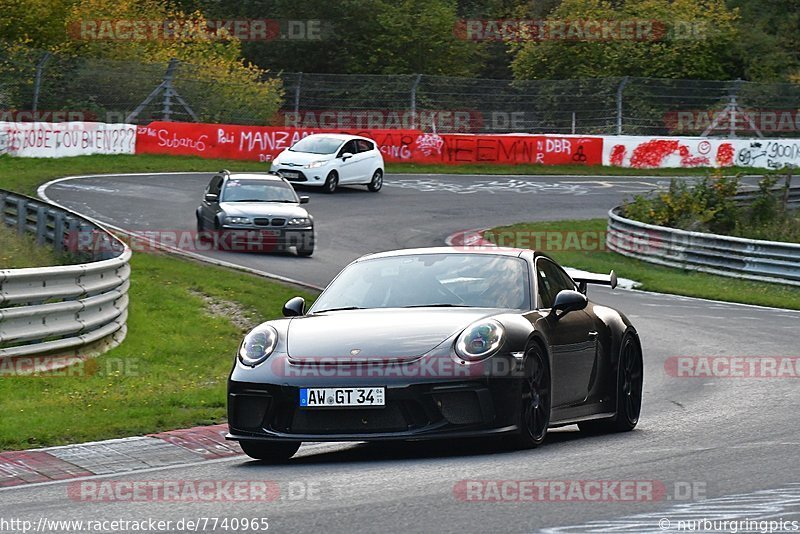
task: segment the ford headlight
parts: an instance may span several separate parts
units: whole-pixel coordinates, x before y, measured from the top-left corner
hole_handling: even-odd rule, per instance
[[[253,367],[261,363],[271,355],[277,345],[278,335],[274,327],[267,325],[262,325],[249,332],[240,346],[238,357],[242,364]]]
[[[224,224],[235,225],[247,225],[251,224],[251,220],[246,217],[228,216],[230,217],[225,217]]]
[[[498,321],[491,319],[487,319],[472,324],[461,333],[456,342],[455,349],[458,356],[465,360],[470,361],[482,359],[492,355],[497,351],[502,344],[504,339],[504,328]]]
[[[290,218],[288,222],[289,225],[308,225],[310,222],[308,218]]]
[[[310,169],[313,168],[318,168],[323,166],[329,162],[326,160],[319,160],[317,161],[311,162],[305,165],[304,164],[304,168]]]

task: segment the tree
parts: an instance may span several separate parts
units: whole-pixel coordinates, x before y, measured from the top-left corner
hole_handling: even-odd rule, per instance
[[[772,82],[784,82],[794,74],[800,76],[800,13],[796,0],[771,0],[767,3],[762,0],[728,0],[728,5],[732,8],[738,9],[740,14],[740,25],[739,38],[736,43],[736,54],[738,58],[739,77],[753,81]]]
[[[512,69],[517,79],[634,76],[667,78],[728,79],[735,70],[733,46],[737,38],[737,12],[729,10],[722,0],[632,0],[614,3],[604,0],[564,0],[549,16],[550,21],[566,21],[566,38],[530,39],[512,46]],[[625,21],[645,24],[649,21],[655,21],[649,36],[641,31],[630,38],[622,33],[607,33],[607,40],[588,38],[580,32],[590,28],[586,21]],[[569,25],[579,20],[572,33]],[[660,35],[660,28],[666,32]]]
[[[271,121],[280,106],[282,94],[280,80],[265,78],[265,71],[241,61],[241,43],[231,35],[209,33],[204,15],[197,11],[187,14],[171,7],[163,0],[57,0],[48,8],[49,0],[26,0],[31,10],[43,18],[37,23],[48,30],[35,36],[35,25],[24,17],[19,28],[2,27],[4,37],[12,42],[33,45],[57,54],[56,64],[48,64],[43,82],[53,90],[43,93],[58,108],[74,103],[85,108],[90,101],[93,111],[104,112],[121,102],[128,106],[143,99],[160,80],[169,60],[176,59],[185,64],[174,84],[202,121],[234,120],[243,109],[262,124]],[[7,58],[6,65],[15,67],[24,62],[30,63],[30,51],[7,45],[6,50],[19,55]],[[130,26],[121,31],[115,21],[142,22],[145,28],[141,33],[142,38],[131,38]],[[163,24],[174,20],[173,35],[165,34]],[[23,11],[14,0],[0,0],[18,11]],[[61,100],[51,98],[60,91]]]
[[[459,76],[477,74],[483,63],[482,46],[460,39],[453,33],[459,18],[455,0],[342,0],[335,2],[321,2],[317,0],[257,0],[239,3],[222,3],[215,0],[182,0],[181,4],[186,10],[201,9],[209,18],[268,18],[280,21],[320,21],[322,28],[321,39],[278,39],[243,43],[244,56],[261,67],[273,70],[294,72],[366,74],[403,74],[420,73]]]

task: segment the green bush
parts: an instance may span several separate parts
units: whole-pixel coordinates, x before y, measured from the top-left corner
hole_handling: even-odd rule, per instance
[[[764,175],[759,182],[754,199],[746,204],[737,202],[735,196],[741,182],[740,176],[728,177],[718,173],[693,182],[672,178],[668,190],[637,196],[623,204],[622,212],[624,216],[641,222],[691,231],[706,232],[757,239],[800,242],[800,218],[797,213],[787,208],[784,195],[791,183],[791,174],[787,175],[782,187],[776,187],[780,178],[776,175]]]

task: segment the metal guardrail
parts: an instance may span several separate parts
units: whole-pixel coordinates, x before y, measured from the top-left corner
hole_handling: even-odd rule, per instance
[[[621,207],[616,207],[609,211],[607,243],[608,248],[620,254],[656,264],[672,267],[752,280],[800,286],[800,244],[750,239],[689,231],[648,224],[626,218],[620,215]],[[788,195],[788,203],[794,207],[800,206],[800,188],[791,188]],[[745,191],[736,196],[738,201],[745,203],[753,199],[753,192]]]
[[[20,232],[34,234],[38,245],[52,245],[56,251],[67,254],[79,263],[61,266],[0,270],[0,359],[22,357],[87,356],[83,351],[96,352],[119,344],[125,336],[127,314],[131,251],[124,243],[101,227],[75,213],[17,193],[0,190],[0,222]]]

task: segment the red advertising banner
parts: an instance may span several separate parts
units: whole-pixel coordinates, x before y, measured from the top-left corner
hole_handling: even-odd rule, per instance
[[[414,154],[416,162],[455,164],[480,163],[566,165],[572,164],[589,165],[601,165],[603,141],[601,137],[582,137],[538,135],[443,134],[439,136],[432,134],[422,134],[418,137]]]
[[[316,133],[346,133],[364,136],[376,140],[386,161],[411,161],[411,148],[420,132],[413,130],[371,130],[367,131],[306,129],[287,127],[273,127],[171,122],[153,122],[148,125],[137,127],[137,153],[179,155],[190,155],[203,157],[248,160],[264,162],[271,161],[282,151],[304,137]]]
[[[336,130],[166,122],[155,122],[137,128],[136,153],[183,155],[268,162],[303,137],[315,133],[345,133],[359,135],[373,139],[379,147],[385,160],[391,162],[433,163],[454,165],[472,163],[525,164],[563,165],[568,164],[600,165],[602,159],[602,137],[588,137],[527,135],[453,134],[435,134],[414,130],[385,129],[381,130]]]

